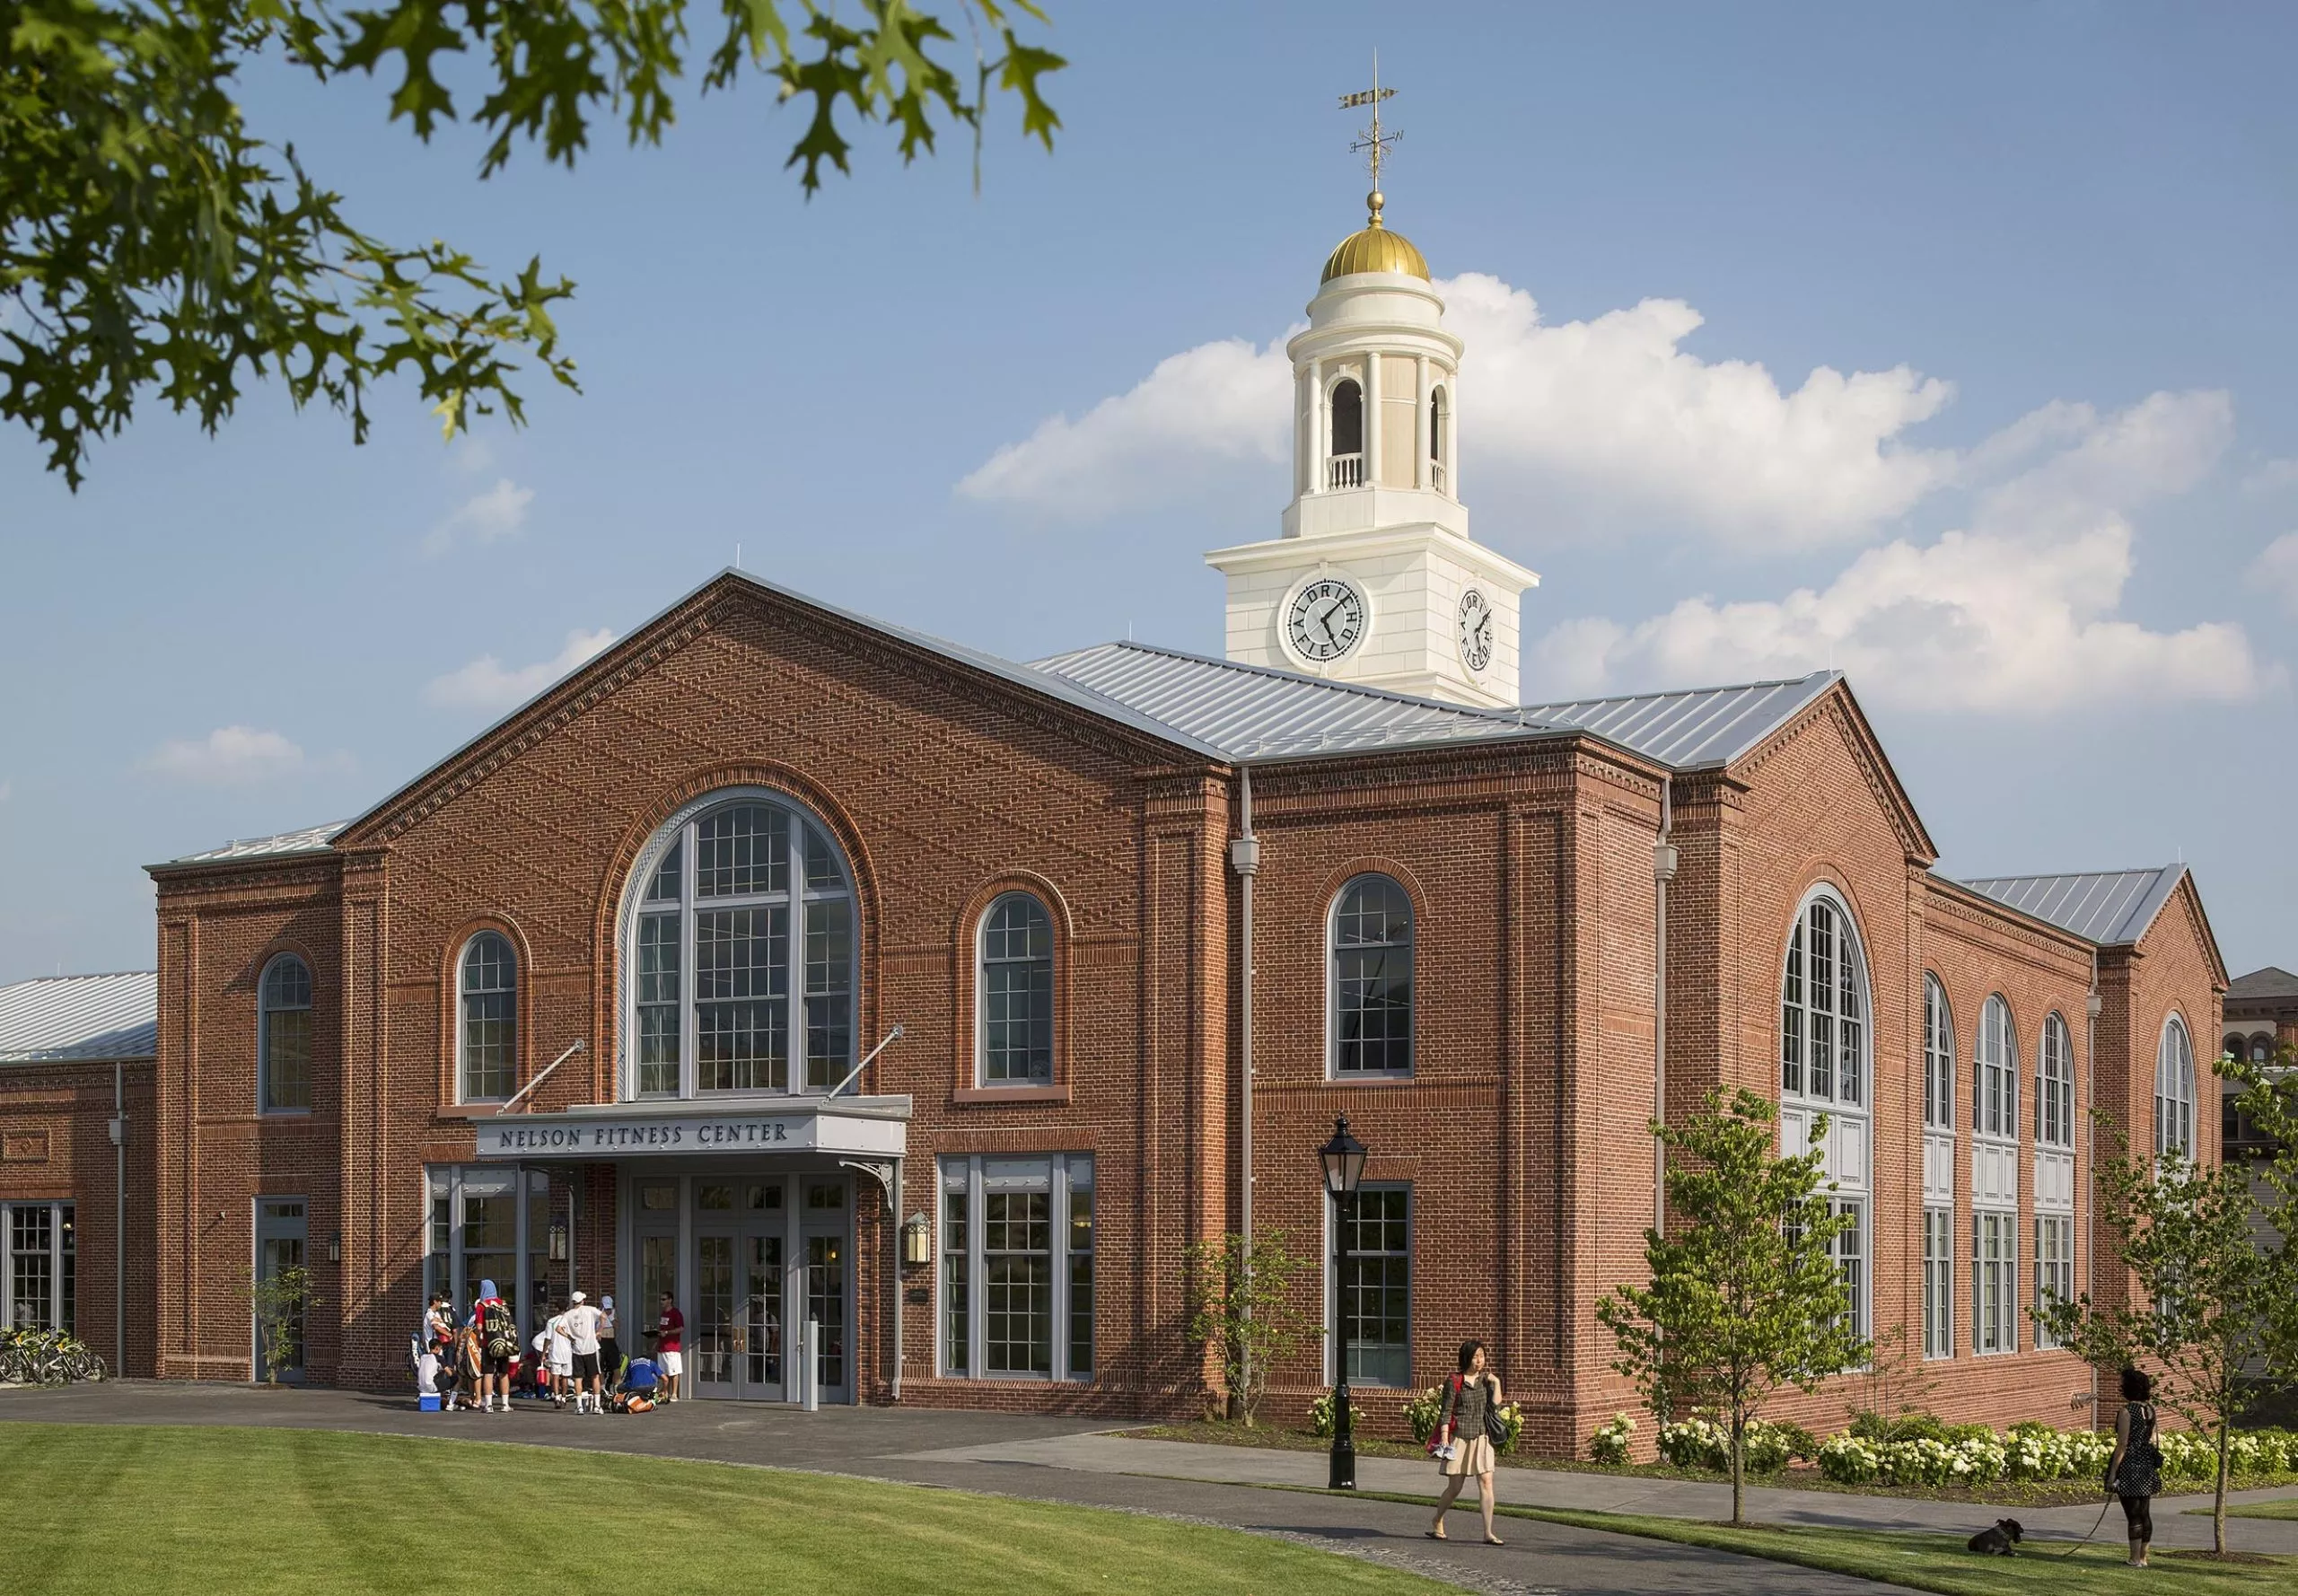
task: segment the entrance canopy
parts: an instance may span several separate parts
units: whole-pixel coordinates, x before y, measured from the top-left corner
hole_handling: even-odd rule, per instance
[[[784,1153],[878,1160],[904,1156],[912,1101],[906,1095],[824,1099],[778,1095],[583,1105],[559,1113],[504,1115],[478,1120],[477,1156],[480,1161],[742,1157]]]

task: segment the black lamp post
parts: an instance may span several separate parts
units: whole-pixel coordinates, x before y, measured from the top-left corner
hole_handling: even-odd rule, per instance
[[[1346,1200],[1357,1194],[1365,1160],[1365,1147],[1349,1134],[1346,1115],[1338,1118],[1333,1137],[1320,1150],[1326,1188],[1333,1198],[1337,1252],[1336,1299],[1338,1306],[1337,1380],[1333,1394],[1334,1425],[1329,1463],[1329,1489],[1355,1490],[1355,1454],[1351,1418],[1352,1402],[1348,1377],[1349,1337],[1348,1280],[1351,1258],[1351,1226]]]

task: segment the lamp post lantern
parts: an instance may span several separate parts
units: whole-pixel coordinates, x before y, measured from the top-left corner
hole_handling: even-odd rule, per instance
[[[1349,1378],[1349,1311],[1348,1290],[1352,1235],[1347,1200],[1357,1193],[1366,1157],[1364,1146],[1350,1135],[1346,1115],[1337,1118],[1334,1136],[1320,1150],[1325,1186],[1334,1203],[1334,1230],[1337,1244],[1335,1293],[1337,1313],[1336,1383],[1333,1393],[1333,1435],[1329,1460],[1329,1489],[1353,1491],[1355,1487]]]

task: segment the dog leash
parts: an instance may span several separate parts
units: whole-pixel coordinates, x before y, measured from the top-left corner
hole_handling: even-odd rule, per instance
[[[2102,1526],[2107,1513],[2117,1504],[2110,1498],[2102,1507],[2099,1519],[2094,1524],[2093,1529],[2079,1540],[2070,1545],[2064,1550],[2057,1554],[2062,1559],[2071,1557],[2074,1551],[2092,1539]]]

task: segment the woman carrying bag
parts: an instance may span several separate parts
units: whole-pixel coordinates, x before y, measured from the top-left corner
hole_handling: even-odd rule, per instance
[[[1427,1539],[1445,1540],[1444,1517],[1469,1477],[1478,1479],[1485,1541],[1495,1546],[1505,1544],[1493,1531],[1495,1434],[1505,1434],[1497,1411],[1504,1401],[1496,1377],[1488,1371],[1484,1343],[1470,1339],[1459,1349],[1459,1372],[1448,1382],[1443,1416],[1431,1439],[1431,1452],[1437,1460],[1444,1484]]]
[[[2150,1498],[2161,1489],[2159,1471],[2162,1457],[2154,1441],[2156,1415],[2151,1401],[2151,1378],[2135,1368],[2126,1367],[2120,1372],[2120,1392],[2124,1404],[2116,1419],[2116,1445],[2105,1475],[2107,1492],[2118,1497],[2126,1513],[2130,1566],[2146,1568],[2153,1530]]]

